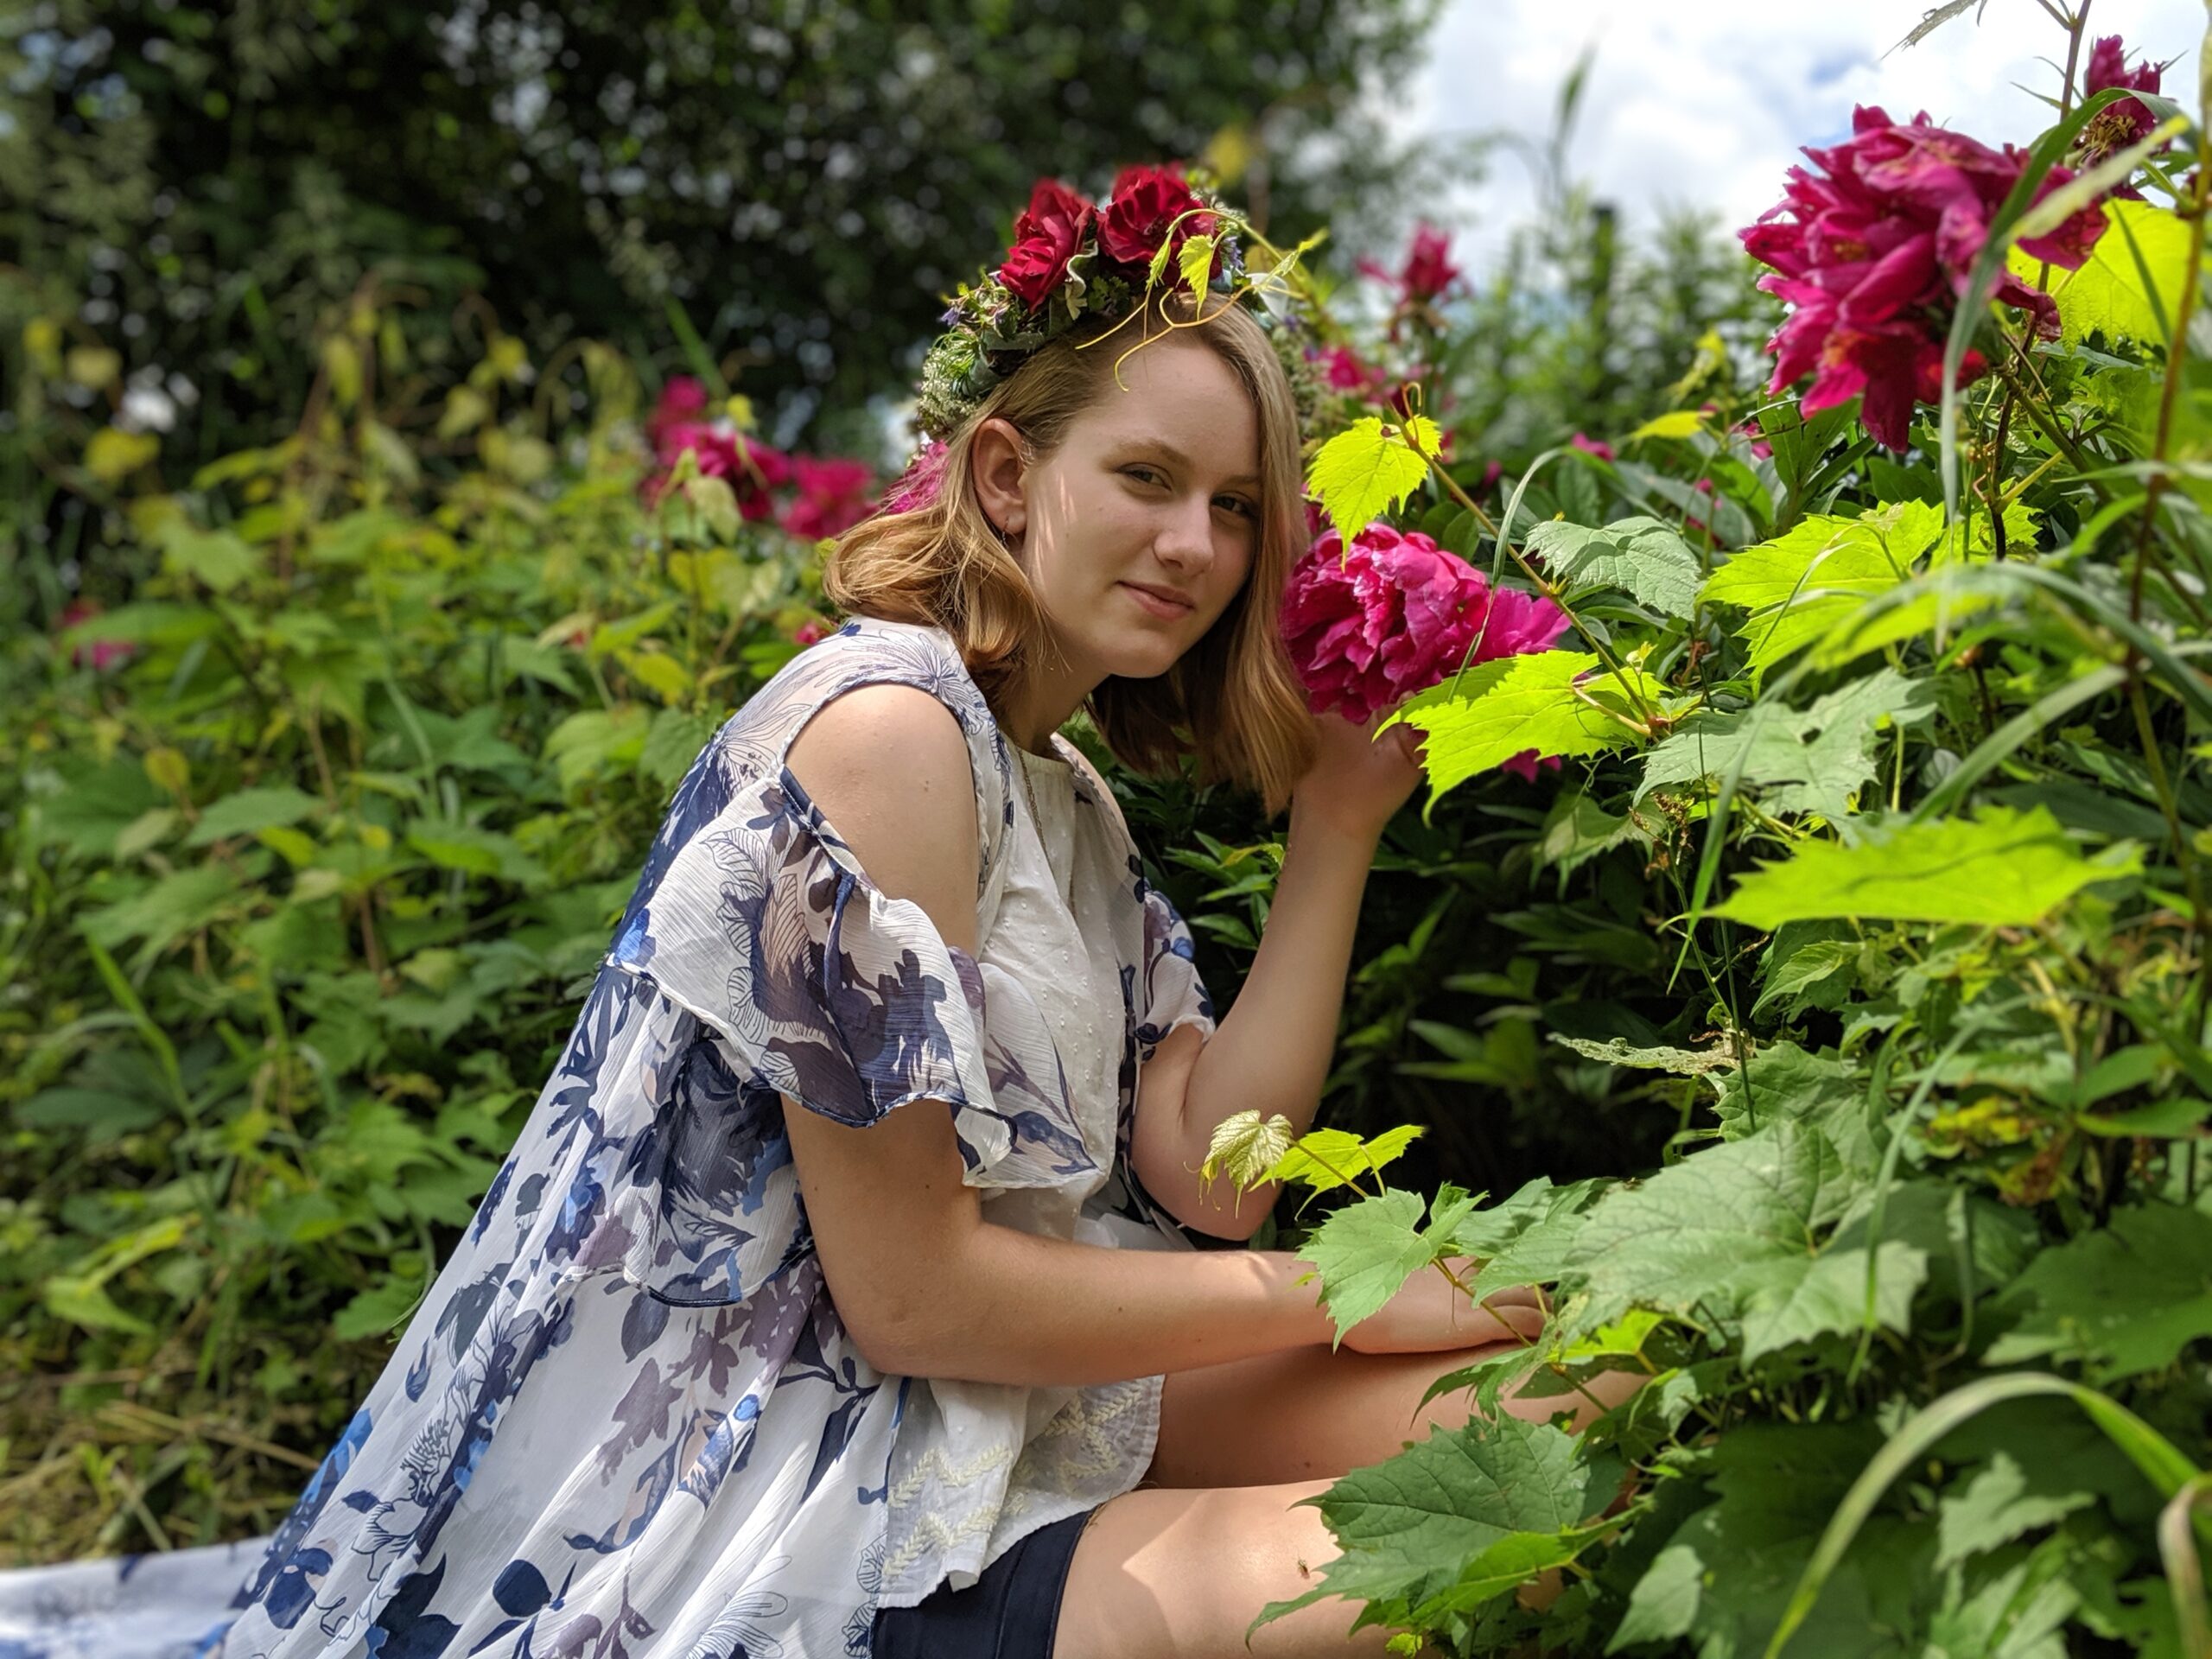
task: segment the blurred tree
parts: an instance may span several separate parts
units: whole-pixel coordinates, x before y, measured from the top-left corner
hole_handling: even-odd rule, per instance
[[[663,356],[691,329],[788,442],[827,414],[856,423],[869,397],[904,385],[944,295],[995,249],[1036,173],[1054,170],[1095,191],[1121,162],[1211,153],[1276,228],[1300,232],[1345,200],[1374,212],[1400,159],[1367,92],[1409,68],[1438,0],[1046,0],[820,5],[804,0],[41,0],[0,21],[0,313],[11,355],[35,319],[67,319],[71,344],[118,353],[113,376],[73,391],[90,418],[198,429],[164,448],[163,468],[265,439],[274,411],[299,410],[316,367],[302,347],[316,321],[373,272],[435,304],[479,291],[532,347],[588,334]],[[416,340],[385,342],[386,372],[440,375],[442,352],[472,356],[432,317]]]

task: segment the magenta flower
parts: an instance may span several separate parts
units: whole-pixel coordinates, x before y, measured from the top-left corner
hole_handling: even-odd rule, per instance
[[[664,384],[654,409],[647,416],[644,425],[649,440],[658,449],[662,435],[668,428],[679,423],[697,421],[707,406],[707,392],[702,382],[691,376],[679,375],[670,378]]]
[[[810,618],[795,629],[791,637],[797,644],[803,647],[809,646],[829,636],[831,630],[819,619]]]
[[[1769,345],[1777,361],[1769,391],[1779,391],[1809,373],[1815,378],[1800,406],[1808,415],[1862,396],[1861,423],[1878,441],[1897,451],[1906,448],[1913,404],[1940,398],[1943,342],[1975,260],[1989,235],[1989,219],[2024,169],[2025,155],[2008,145],[2001,153],[1918,117],[1910,124],[1895,124],[1881,109],[1862,106],[1854,111],[1854,137],[1840,147],[1804,151],[1827,176],[1792,167],[1783,200],[1738,234],[1753,257],[1773,269],[1759,283],[1794,308]],[[2101,210],[2092,203],[2049,233],[2018,244],[2031,256],[2068,269],[2078,268],[2105,229]],[[2055,302],[2006,271],[1992,297],[2030,315],[2038,334],[2054,337],[2058,328]],[[2037,200],[2071,180],[2070,169],[2056,166],[2038,186]],[[1967,385],[1987,369],[1980,356],[1969,353],[1958,384]]]
[[[1358,724],[1449,677],[1465,661],[1480,662],[1548,648],[1567,625],[1567,617],[1551,601],[1511,589],[1493,589],[1479,572],[1423,534],[1401,531],[1378,520],[1359,533],[1347,550],[1333,529],[1319,537],[1294,569],[1287,587],[1280,624],[1282,636],[1316,715],[1335,710]]]
[[[734,430],[698,422],[676,421],[661,429],[656,448],[664,471],[647,481],[647,498],[656,501],[666,484],[666,472],[686,449],[696,453],[700,474],[727,480],[734,493],[741,517],[750,521],[770,518],[774,507],[769,493],[790,481],[791,458],[767,445],[746,440]]]
[[[2075,158],[2079,166],[2088,168],[2146,137],[2157,124],[2152,112],[2141,101],[2132,98],[2117,99],[2089,120],[2077,140]],[[2088,95],[2114,87],[2151,93],[2161,92],[2162,67],[2147,60],[2129,70],[2121,37],[2116,35],[2098,39],[2094,43],[2084,80]],[[2112,194],[2140,200],[2140,192],[2123,187]]]
[[[923,511],[935,501],[941,487],[949,450],[945,444],[933,439],[926,440],[887,493],[883,509],[887,512],[899,513]]]
[[[130,641],[95,640],[76,645],[70,653],[73,666],[91,666],[96,672],[104,671],[114,664],[128,660],[137,649]],[[79,597],[68,602],[57,619],[57,632],[62,632],[103,613],[104,607],[95,601]]]
[[[1402,267],[1395,273],[1370,258],[1358,261],[1358,269],[1363,274],[1396,287],[1400,305],[1426,304],[1445,296],[1464,273],[1451,262],[1449,234],[1424,221],[1416,226],[1408,255]]]
[[[1578,429],[1569,440],[1571,447],[1599,460],[1610,462],[1616,459],[1616,453],[1611,445],[1601,441],[1591,439]]]
[[[1381,390],[1388,384],[1388,377],[1382,371],[1364,363],[1350,346],[1334,346],[1318,352],[1314,359],[1320,365],[1324,379],[1332,390],[1367,395]]]
[[[790,534],[808,541],[836,536],[867,517],[874,506],[868,493],[873,474],[865,463],[850,459],[794,457],[791,464],[798,494],[779,521]]]

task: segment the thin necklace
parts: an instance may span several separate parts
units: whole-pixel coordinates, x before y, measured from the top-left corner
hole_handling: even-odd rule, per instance
[[[1027,763],[1018,763],[1016,768],[1031,810],[1033,823],[1039,824],[1041,834],[1041,818]],[[1026,754],[1031,753],[1023,748],[1022,753]]]

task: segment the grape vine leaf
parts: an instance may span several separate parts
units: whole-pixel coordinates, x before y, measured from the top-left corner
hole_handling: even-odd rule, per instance
[[[2044,285],[2057,302],[2063,343],[2071,347],[2090,333],[2102,333],[2109,342],[2123,338],[2165,346],[2190,270],[2190,228],[2176,213],[2144,201],[2113,200],[2103,205],[2107,226],[2087,261],[2075,271],[2050,268]],[[2044,264],[2015,246],[2007,261],[2024,281],[2032,287]]]
[[[1418,1192],[1389,1188],[1336,1210],[1317,1227],[1296,1253],[1317,1272],[1321,1282],[1320,1302],[1337,1325],[1332,1349],[1350,1328],[1384,1306],[1412,1274],[1429,1266],[1446,1242],[1419,1227],[1426,1205]]]
[[[1571,1255],[1567,1281],[1589,1293],[1580,1327],[1611,1322],[1632,1306],[1648,1307],[1700,1321],[1715,1319],[1739,1327],[1741,1357],[1747,1363],[1796,1342],[1859,1327],[1869,1262],[1864,1248],[1826,1249],[1815,1236],[1841,1217],[1858,1185],[1821,1130],[1785,1119],[1749,1137],[1700,1151],[1637,1186],[1613,1190],[1590,1211]],[[1877,1319],[1892,1330],[1908,1330],[1910,1301],[1927,1273],[1925,1253],[1893,1240],[1884,1240],[1876,1257]]]
[[[1725,1045],[1696,1050],[1671,1046],[1637,1047],[1621,1036],[1602,1040],[1554,1033],[1548,1035],[1551,1041],[1584,1057],[1631,1069],[1657,1070],[1681,1076],[1702,1076],[1732,1069],[1738,1062],[1733,1049]]]
[[[1309,469],[1308,489],[1347,544],[1382,512],[1401,504],[1427,475],[1428,464],[1421,452],[1436,453],[1440,439],[1436,424],[1426,416],[1415,416],[1402,427],[1386,426],[1379,416],[1359,419],[1327,442],[1316,455]]]
[[[1369,1602],[1353,1629],[1381,1622],[1451,1592],[1474,1569],[1496,1585],[1488,1593],[1502,1593],[1520,1579],[1498,1580],[1509,1560],[1531,1574],[1545,1564],[1541,1542],[1575,1534],[1592,1507],[1589,1468],[1577,1459],[1574,1440],[1560,1429],[1506,1415],[1493,1421],[1472,1421],[1459,1429],[1438,1428],[1385,1462],[1353,1471],[1306,1503],[1318,1507],[1343,1554],[1319,1568],[1322,1582],[1294,1600],[1268,1604],[1253,1629],[1331,1594]]]
[[[1885,668],[1822,696],[1802,712],[1785,709],[1709,715],[1689,721],[1650,749],[1635,799],[1641,801],[1651,790],[1724,777],[1742,756],[1741,781],[1754,786],[1762,806],[1774,811],[1815,812],[1834,819],[1853,812],[1856,793],[1880,771],[1876,749],[1884,723],[1906,728],[1924,723],[1936,712],[1936,683],[1926,677],[1910,677]]]
[[[2008,1452],[2000,1450],[1964,1484],[1946,1491],[1940,1504],[1938,1567],[1947,1567],[2011,1541],[2027,1531],[2056,1522],[2068,1514],[2095,1503],[2095,1495],[2064,1478],[2054,1484],[2028,1471]]]
[[[1942,508],[1912,499],[1871,510],[1857,517],[1812,514],[1780,537],[1736,551],[1706,581],[1700,598],[1760,613],[1789,604],[1811,592],[1873,594],[1897,585],[1943,532]]]
[[[1705,1567],[1695,1549],[1685,1544],[1671,1544],[1660,1551],[1630,1592],[1628,1608],[1605,1650],[1608,1656],[1636,1643],[1673,1640],[1688,1634],[1694,1624],[1701,1596]]]
[[[1421,1125],[1398,1125],[1367,1139],[1348,1130],[1332,1128],[1312,1130],[1292,1143],[1266,1171],[1263,1179],[1296,1183],[1311,1188],[1309,1197],[1353,1184],[1360,1176],[1377,1171],[1401,1155],[1412,1141],[1425,1132]]]
[[[1597,673],[1599,659],[1589,653],[1551,651],[1510,657],[1475,665],[1459,677],[1456,692],[1450,678],[1405,702],[1383,722],[1378,732],[1403,721],[1423,730],[1432,798],[1524,750],[1563,756],[1596,753],[1643,741],[1621,685],[1611,675]],[[1660,688],[1630,668],[1639,694],[1656,704]]]
[[[2055,1357],[2083,1364],[2097,1385],[2166,1368],[2191,1344],[2212,1336],[2212,1214],[2156,1202],[2116,1209],[2105,1229],[2084,1232],[2065,1244],[2043,1251],[2000,1296],[1993,1313],[2013,1320],[1984,1355],[1986,1365],[2001,1366]]]
[[[1599,1184],[1590,1179],[1555,1187],[1547,1177],[1537,1177],[1499,1205],[1471,1212],[1455,1227],[1454,1248],[1459,1253],[1480,1258],[1483,1264],[1468,1287],[1478,1302],[1503,1288],[1554,1283],[1566,1268],[1569,1253],[1581,1227],[1580,1213],[1595,1196]]]
[[[1851,847],[1824,840],[1807,841],[1788,861],[1765,864],[1739,879],[1730,899],[1710,912],[1767,929],[1799,918],[1877,918],[1995,926],[2031,925],[2087,886],[2140,871],[2140,849],[2123,842],[2087,860],[2048,810],[1986,806],[1974,819],[1949,818],[1882,826],[1862,823],[1862,838]]]
[[[1548,576],[1567,585],[1602,584],[1623,589],[1645,607],[1673,618],[1688,618],[1694,613],[1701,573],[1697,556],[1673,527],[1647,516],[1635,516],[1593,528],[1561,522],[1540,523],[1527,537],[1523,551],[1542,561]]]
[[[1226,1173],[1239,1194],[1266,1179],[1266,1173],[1288,1149],[1294,1137],[1291,1121],[1280,1114],[1265,1117],[1256,1108],[1231,1114],[1217,1124],[1198,1173],[1201,1195],[1210,1192],[1213,1181]]]

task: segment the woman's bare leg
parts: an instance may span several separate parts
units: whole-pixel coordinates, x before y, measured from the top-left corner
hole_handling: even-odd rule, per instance
[[[1338,1553],[1318,1511],[1298,1502],[1327,1489],[1328,1479],[1205,1490],[1138,1489],[1102,1504],[1082,1535],[1073,1554],[1058,1619],[1053,1659],[1338,1659],[1344,1655],[1381,1655],[1391,1631],[1376,1626],[1347,1636],[1358,1608],[1343,1598],[1329,1597],[1261,1628],[1245,1646],[1245,1630],[1267,1602],[1292,1599],[1313,1586],[1319,1566]]]
[[[1163,1385],[1160,1431],[1154,1460],[1142,1484],[1179,1488],[1238,1487],[1341,1477],[1351,1470],[1378,1464],[1398,1453],[1406,1441],[1427,1439],[1431,1424],[1456,1428],[1467,1421],[1473,1404],[1469,1390],[1446,1394],[1418,1407],[1421,1395],[1433,1380],[1502,1351],[1496,1345],[1456,1352],[1378,1356],[1315,1346],[1169,1374]],[[1572,1407],[1578,1431],[1599,1412],[1591,1401],[1573,1394],[1549,1397],[1507,1397],[1506,1408],[1516,1415],[1539,1422]],[[1634,1392],[1638,1379],[1614,1372],[1590,1382],[1588,1390],[1609,1408]]]

